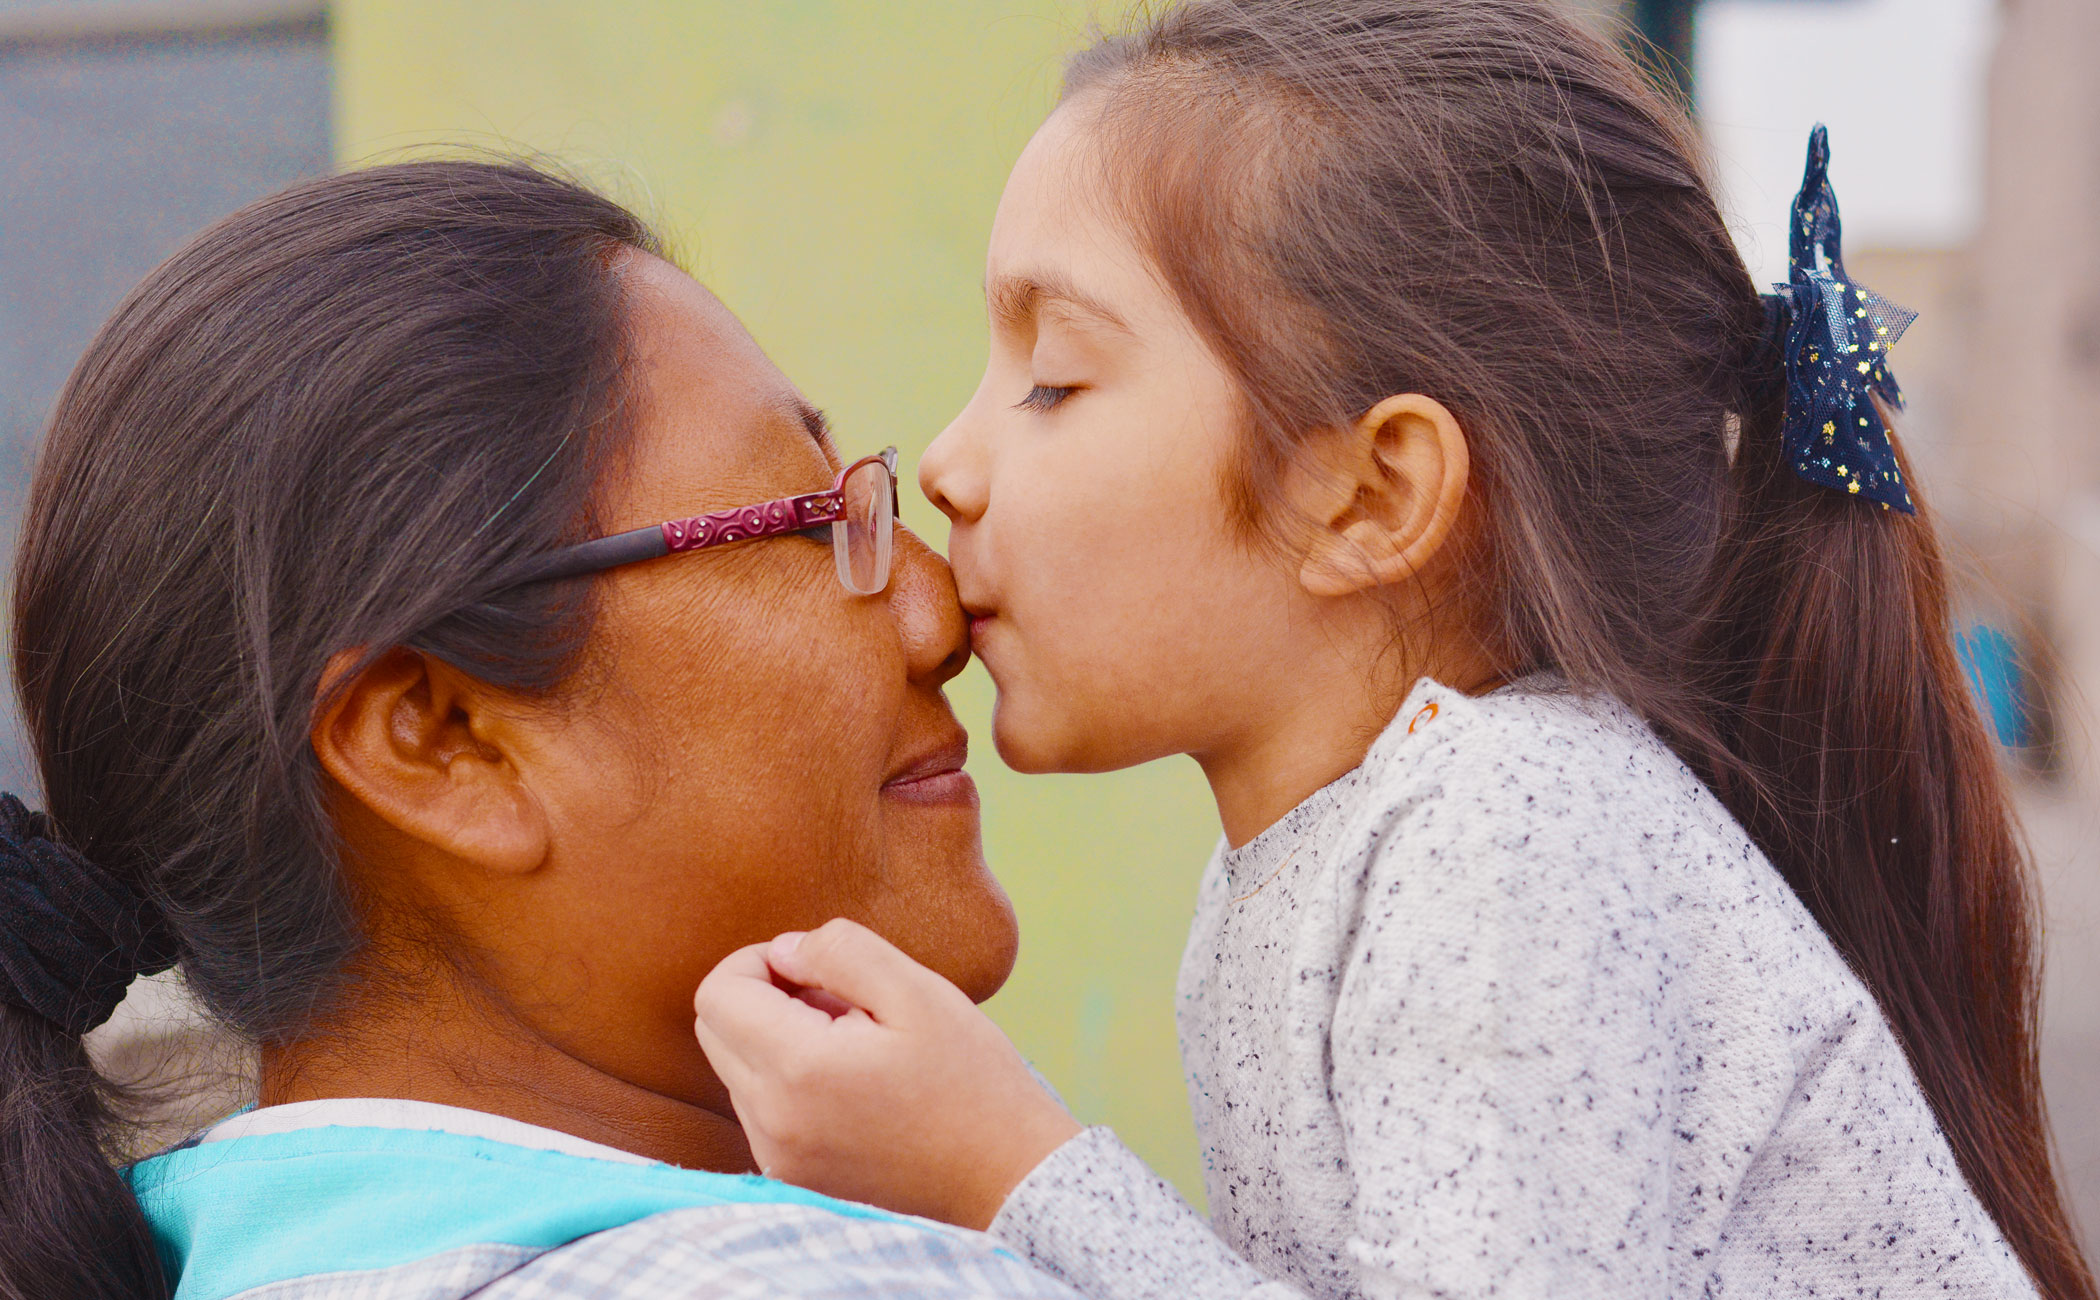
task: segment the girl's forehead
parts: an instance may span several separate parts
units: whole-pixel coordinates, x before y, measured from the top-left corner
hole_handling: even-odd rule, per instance
[[[1002,239],[1037,241],[1075,224],[1075,220],[1092,212],[1095,186],[1088,176],[1091,153],[1080,116],[1062,107],[1045,120],[1017,158],[999,202],[992,229],[992,241],[995,253]]]
[[[1066,107],[1051,115],[1017,161],[1001,200],[988,245],[985,287],[987,304],[995,323],[1016,326],[1052,319],[1092,333],[1127,336],[1172,331],[1180,320],[1179,308],[1125,224],[1116,219],[1104,198],[1084,129],[1084,118]]]

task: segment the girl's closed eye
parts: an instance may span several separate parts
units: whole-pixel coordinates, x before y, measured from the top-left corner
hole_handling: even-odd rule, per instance
[[[1015,407],[1041,413],[1047,413],[1057,407],[1070,395],[1077,390],[1077,386],[1059,386],[1036,384]]]

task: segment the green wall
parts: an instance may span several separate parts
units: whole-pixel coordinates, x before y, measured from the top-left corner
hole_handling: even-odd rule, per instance
[[[533,150],[560,158],[658,221],[689,268],[735,309],[778,363],[831,415],[849,452],[896,442],[911,460],[974,388],[985,349],[980,285],[985,235],[1007,167],[1052,101],[1061,56],[1083,38],[1089,10],[1076,0],[642,0],[592,5],[531,0],[335,0],[336,137],[343,162],[370,162],[437,143]],[[1107,1122],[1162,1172],[1196,1195],[1196,1156],[1174,1045],[1171,986],[1202,861],[1217,830],[1206,790],[1187,761],[1103,777],[1021,778],[1001,767],[988,741],[990,681],[976,665],[950,691],[965,723],[981,740],[972,763],[984,793],[987,852],[1021,912],[1024,951],[1015,978],[990,1009],[1087,1122]],[[945,521],[912,491],[905,516],[924,537],[945,539]]]

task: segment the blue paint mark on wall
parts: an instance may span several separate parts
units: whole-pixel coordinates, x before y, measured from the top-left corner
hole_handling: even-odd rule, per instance
[[[2030,742],[2029,713],[2017,643],[2004,631],[1983,623],[1955,635],[1957,653],[1979,704],[2001,745],[2020,748]]]

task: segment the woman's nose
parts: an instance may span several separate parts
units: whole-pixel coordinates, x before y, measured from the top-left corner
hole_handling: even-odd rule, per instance
[[[967,620],[959,604],[952,574],[946,561],[901,524],[895,529],[892,573],[888,596],[906,655],[908,675],[916,682],[938,688],[961,672],[970,658]]]
[[[954,523],[972,523],[983,514],[987,499],[987,477],[980,452],[981,442],[970,426],[974,400],[937,436],[919,461],[919,482],[924,495]]]

